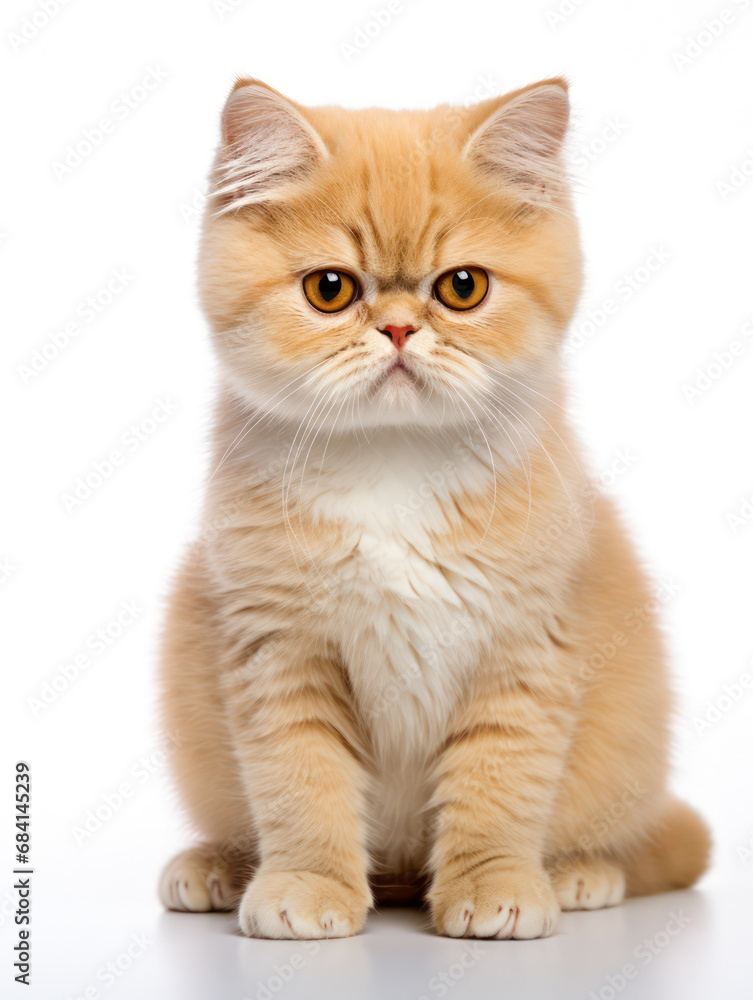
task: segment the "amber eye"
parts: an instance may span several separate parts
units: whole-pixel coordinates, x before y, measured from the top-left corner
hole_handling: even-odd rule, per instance
[[[358,289],[356,282],[350,275],[341,271],[322,269],[311,272],[303,278],[303,286],[306,297],[313,306],[321,312],[332,313],[340,311],[347,307],[356,297]]]
[[[464,268],[447,271],[438,278],[434,286],[434,292],[437,298],[446,306],[455,310],[465,310],[470,309],[479,304],[484,298],[487,292],[489,284],[488,276],[485,270],[476,266],[469,266]]]

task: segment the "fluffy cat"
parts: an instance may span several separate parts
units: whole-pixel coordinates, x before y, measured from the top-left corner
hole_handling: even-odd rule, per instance
[[[187,554],[172,595],[163,641],[163,722],[181,738],[172,759],[184,805],[203,842],[169,862],[159,886],[166,907],[197,911],[237,907],[246,934],[276,938],[340,937],[358,933],[376,899],[412,898],[425,890],[436,931],[453,936],[533,938],[552,934],[561,909],[613,906],[625,896],[691,886],[706,866],[710,838],[701,819],[667,792],[669,689],[651,593],[610,503],[584,477],[564,409],[558,349],[579,298],[582,256],[561,154],[569,117],[566,83],[554,78],[468,108],[404,111],[303,108],[256,80],[239,80],[225,105],[200,258],[200,289],[219,365],[220,385],[202,532]]]

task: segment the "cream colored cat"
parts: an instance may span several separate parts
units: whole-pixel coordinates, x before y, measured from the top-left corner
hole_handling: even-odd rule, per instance
[[[416,894],[425,882],[435,927],[444,935],[531,939],[554,931],[560,910],[616,905],[624,896],[689,886],[705,869],[709,840],[701,819],[667,792],[668,683],[651,593],[609,502],[596,494],[580,471],[578,447],[563,411],[559,348],[580,294],[582,258],[560,155],[569,117],[566,84],[555,78],[466,109],[444,107],[417,112],[300,107],[255,80],[239,80],[225,107],[201,254],[201,291],[222,376],[201,536],[188,552],[174,589],[163,643],[164,726],[182,737],[174,757],[177,783],[202,844],[176,857],[163,872],[160,895],[167,907],[198,911],[239,906],[240,927],[251,936],[305,938],[353,935],[360,930],[374,898]]]

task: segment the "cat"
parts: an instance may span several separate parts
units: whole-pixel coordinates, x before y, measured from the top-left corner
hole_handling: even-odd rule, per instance
[[[426,899],[438,934],[527,940],[552,934],[561,911],[617,905],[625,896],[688,887],[705,871],[711,841],[701,818],[667,791],[670,690],[651,590],[611,503],[589,482],[566,413],[559,349],[579,299],[583,263],[563,154],[569,114],[567,82],[555,77],[469,107],[411,111],[304,108],[254,79],[239,79],[224,108],[200,255],[200,298],[210,324],[221,379],[202,529],[185,557],[171,596],[161,653],[164,730],[181,734],[171,759],[183,803],[201,841],[169,862],[159,882],[163,904],[178,910],[236,909],[243,933],[268,938],[338,938],[359,933],[374,901]]]

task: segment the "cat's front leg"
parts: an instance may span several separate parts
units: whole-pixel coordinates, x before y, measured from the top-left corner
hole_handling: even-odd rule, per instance
[[[438,808],[436,833],[431,858],[433,877],[429,897],[434,923],[440,933],[455,937],[466,936],[526,939],[549,936],[557,925],[560,909],[542,860],[544,839],[567,748],[569,727],[567,708],[559,698],[524,685],[508,688],[490,680],[479,689],[454,726],[439,761],[435,801]]]
[[[363,817],[365,776],[348,694],[341,670],[325,650],[312,653],[311,644],[290,639],[262,648],[244,669],[239,670],[228,700],[238,758],[259,840],[260,864],[240,902],[239,919],[242,930],[252,936],[275,938],[311,938],[342,937],[359,933],[372,902],[368,881]]]

